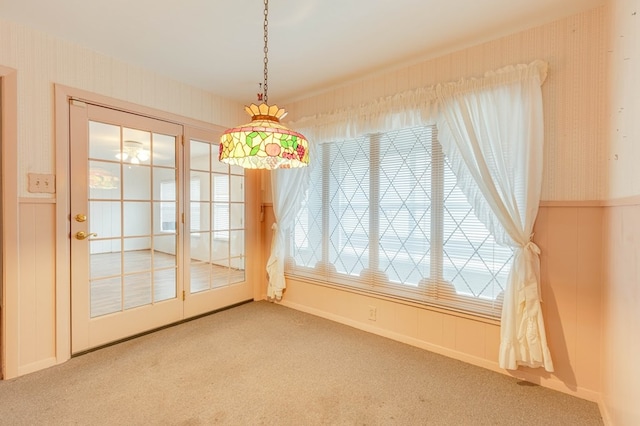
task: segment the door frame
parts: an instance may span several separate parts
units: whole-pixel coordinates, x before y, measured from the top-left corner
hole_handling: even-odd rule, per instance
[[[56,363],[62,363],[71,358],[71,293],[70,206],[70,103],[71,99],[148,117],[199,129],[220,132],[226,130],[221,126],[121,100],[54,83],[55,113],[55,138],[56,202],[56,331]],[[259,259],[258,252],[261,241],[261,235],[259,231],[259,208],[261,200],[259,171],[246,171],[245,176],[245,193],[247,205],[253,205],[257,208],[245,210],[246,228],[245,226],[246,258]],[[246,280],[253,283],[253,300],[259,300],[261,295],[259,268],[252,267],[246,263]]]
[[[0,337],[0,378],[9,379],[18,376],[19,358],[19,314],[18,285],[19,281],[17,252],[18,242],[18,191],[17,150],[18,144],[17,129],[18,125],[17,114],[17,70],[0,65],[0,80],[1,90],[0,101],[1,139],[0,146],[2,163],[1,172],[2,187],[1,192],[2,201],[1,205],[2,247],[2,274],[0,288]]]

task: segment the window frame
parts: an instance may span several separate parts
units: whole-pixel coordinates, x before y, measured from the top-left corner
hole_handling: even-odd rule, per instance
[[[447,160],[440,145],[436,125],[419,127],[430,129],[431,135],[430,147],[431,161],[430,182],[427,197],[430,198],[430,235],[427,254],[429,265],[429,276],[424,278],[413,288],[406,284],[391,281],[387,278],[388,285],[384,283],[384,272],[378,269],[381,258],[378,244],[381,232],[379,214],[383,199],[380,195],[380,137],[388,133],[371,134],[348,142],[355,143],[363,138],[367,140],[369,145],[369,197],[368,201],[369,215],[368,244],[369,256],[368,267],[358,276],[337,272],[334,264],[329,263],[328,251],[331,229],[328,225],[326,210],[330,210],[331,206],[321,208],[320,228],[322,234],[320,259],[315,266],[298,266],[291,252],[298,248],[291,249],[296,240],[305,242],[309,245],[309,228],[302,239],[293,231],[289,233],[287,247],[286,276],[348,287],[356,290],[388,296],[493,319],[499,318],[502,306],[502,299],[506,282],[498,283],[496,273],[489,271],[492,278],[489,282],[496,280],[502,290],[494,298],[459,294],[454,284],[444,278],[445,244],[445,169]],[[322,163],[316,166],[320,168],[322,207],[330,203],[328,171],[331,166],[329,155],[331,143],[320,144],[323,157]],[[473,255],[480,256],[479,249],[470,245]],[[510,269],[513,254],[505,263]],[[302,210],[309,210],[308,198]],[[307,223],[311,223],[313,218],[307,217]]]

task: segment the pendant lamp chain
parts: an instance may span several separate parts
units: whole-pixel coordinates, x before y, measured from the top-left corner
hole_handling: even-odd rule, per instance
[[[268,103],[268,50],[268,0],[265,0],[264,3],[264,75],[263,98],[265,103]]]
[[[268,0],[264,0],[264,84],[262,88],[262,93],[257,93],[259,105],[252,104],[245,107],[245,111],[252,117],[251,122],[227,130],[221,135],[220,140],[218,159],[222,162],[250,169],[269,169],[267,170],[304,167],[309,164],[309,143],[303,135],[286,127],[280,121],[286,114],[285,110],[275,105],[268,105]]]

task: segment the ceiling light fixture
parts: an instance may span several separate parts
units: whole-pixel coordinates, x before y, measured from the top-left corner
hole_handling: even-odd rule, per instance
[[[290,168],[307,166],[309,162],[308,142],[304,136],[280,124],[280,120],[286,115],[286,111],[276,105],[268,106],[268,67],[268,0],[264,0],[264,84],[262,85],[263,93],[258,95],[258,101],[264,102],[259,105],[252,104],[244,109],[252,118],[251,122],[225,131],[221,137],[219,151],[219,160],[226,163],[252,169],[265,169]]]
[[[123,147],[122,151],[116,154],[116,158],[121,161],[127,161],[133,164],[139,164],[142,162],[147,161],[150,157],[150,151],[143,149],[143,145],[141,142],[129,140],[125,140],[123,143]]]

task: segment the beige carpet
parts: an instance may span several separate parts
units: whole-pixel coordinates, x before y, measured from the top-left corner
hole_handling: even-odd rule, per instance
[[[210,425],[214,424],[245,425],[599,425],[603,422],[595,404],[537,386],[525,385],[512,378],[268,302],[253,302],[74,358],[63,365],[0,383],[0,425]]]

